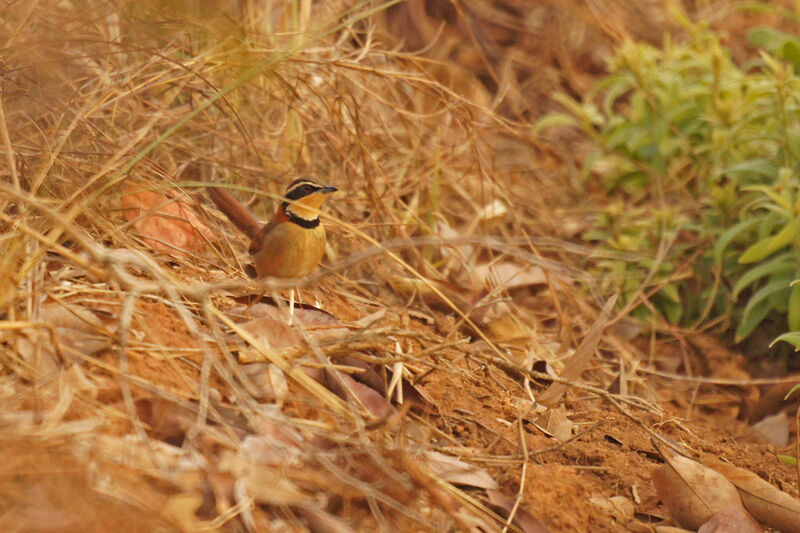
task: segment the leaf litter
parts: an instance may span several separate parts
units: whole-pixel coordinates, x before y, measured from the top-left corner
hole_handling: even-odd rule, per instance
[[[0,444],[8,481],[0,506],[3,529],[38,529],[44,524],[34,511],[64,530],[90,524],[98,530],[648,530],[667,521],[666,504],[649,473],[656,467],[669,474],[662,483],[676,509],[694,497],[713,457],[747,469],[727,474],[751,515],[780,517],[780,527],[793,531],[797,486],[793,471],[739,417],[760,394],[734,354],[693,334],[678,342],[616,334],[623,320],[575,289],[575,268],[586,252],[560,239],[570,202],[558,163],[528,132],[495,113],[479,76],[458,70],[472,101],[450,91],[443,71],[378,45],[377,27],[431,43],[434,27],[450,38],[466,30],[458,14],[441,8],[418,18],[403,15],[421,3],[408,2],[378,14],[375,27],[351,20],[307,49],[292,21],[340,20],[339,2],[317,4],[290,17],[278,7],[262,19],[281,29],[269,38],[260,29],[243,48],[229,38],[255,21],[176,11],[169,20],[199,17],[196,35],[164,23],[163,34],[139,33],[161,53],[150,55],[114,37],[143,31],[142,22],[166,13],[144,2],[128,11],[66,2],[11,6],[4,28],[8,34],[2,126],[19,163],[0,186],[6,254],[0,257]],[[351,187],[326,213],[330,249],[322,271],[300,283],[304,299],[323,310],[242,307],[235,295],[277,292],[288,287],[242,279],[241,247],[231,230],[215,223],[201,192],[206,182],[228,182],[268,207],[295,173],[324,176]],[[524,88],[539,87],[510,66],[485,74],[507,89],[501,108],[524,112],[546,106]],[[464,1],[476,26],[487,30],[466,36],[473,43],[505,33],[510,23],[505,10]],[[743,522],[742,506],[710,506],[701,498],[703,524]],[[613,38],[597,28],[558,50],[545,46],[561,63],[578,43],[607,47]],[[680,443],[697,461],[670,456],[670,467],[661,466],[649,439]],[[562,75],[536,68],[547,81],[586,87],[589,76],[572,63]],[[81,49],[79,62],[47,40],[18,39],[66,28],[57,36]],[[219,48],[188,58],[203,31],[221,38]],[[441,58],[467,53],[445,38],[429,50]],[[291,50],[267,69],[261,48]],[[464,57],[476,73],[492,64],[478,55]],[[529,12],[532,20],[556,28],[552,13]],[[188,182],[180,171],[193,158],[201,171]],[[90,47],[113,41],[123,48],[110,55]],[[72,29],[78,17],[100,13],[93,23]],[[619,19],[629,21],[644,13],[623,7]],[[668,372],[657,366],[676,350]],[[511,41],[531,38],[515,27]]]

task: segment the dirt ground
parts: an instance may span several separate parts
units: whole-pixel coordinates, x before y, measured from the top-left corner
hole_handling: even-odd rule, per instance
[[[3,163],[0,172],[0,451],[0,529],[11,531],[651,531],[676,524],[652,479],[665,462],[653,443],[670,444],[703,465],[731,464],[746,469],[793,497],[800,493],[797,470],[778,457],[794,454],[796,404],[781,399],[800,376],[786,376],[782,362],[747,357],[710,334],[677,330],[655,333],[609,311],[578,282],[588,250],[577,241],[603,191],[576,179],[586,147],[570,135],[546,140],[530,134],[533,120],[555,107],[553,92],[582,96],[601,77],[614,46],[629,38],[660,44],[665,30],[681,33],[660,2],[564,2],[411,0],[354,20],[346,3],[297,3],[296,10],[219,0],[212,10],[180,2],[12,3],[0,29],[7,51],[0,56]],[[249,281],[244,273],[248,243],[209,202],[204,187],[223,183],[263,220],[270,216],[286,183],[299,174],[323,178],[343,191],[323,209],[329,244],[322,267],[301,285],[294,311],[287,310],[288,287]],[[751,56],[744,32],[755,24],[782,22],[769,13],[730,12],[731,2],[685,2],[688,15],[721,30],[737,59]],[[758,421],[781,412],[769,431],[778,448],[753,428]],[[312,21],[345,21],[315,32]]]

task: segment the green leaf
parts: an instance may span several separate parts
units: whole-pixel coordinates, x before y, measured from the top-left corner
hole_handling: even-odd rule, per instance
[[[669,283],[664,285],[661,289],[661,294],[673,302],[677,304],[681,304],[681,299],[678,288],[677,284],[673,283]]]
[[[611,116],[615,115],[613,107],[617,100],[622,96],[631,90],[630,84],[626,80],[621,77],[613,78],[614,84],[610,84],[609,88],[603,99],[603,111],[607,116]],[[603,83],[601,81],[598,86]]]
[[[796,466],[797,464],[797,460],[795,457],[788,455],[782,454],[778,454],[777,456],[780,461],[784,463],[792,466]]]
[[[796,384],[796,385],[792,387],[788,393],[784,396],[784,401],[788,400],[799,388],[800,390],[800,384]]]
[[[773,52],[777,51],[785,40],[785,34],[777,29],[770,27],[760,27],[752,30],[748,35],[748,40],[755,45],[763,47]]]
[[[759,215],[761,219],[758,229],[758,233],[757,240],[762,240],[768,238],[779,231],[786,223],[787,218],[779,213],[772,210],[768,209],[767,214]]]
[[[745,251],[739,259],[739,264],[746,264],[759,261],[778,250],[788,245],[793,240],[797,233],[798,227],[798,223],[795,218],[775,235],[762,240],[754,244]]]
[[[581,120],[588,122],[592,122],[592,114],[586,106],[567,95],[563,93],[558,93],[553,95],[553,99],[568,109],[570,112]]]
[[[787,141],[788,147],[792,155],[796,160],[800,160],[800,127],[794,126],[787,131]]]
[[[538,134],[545,129],[554,126],[568,126],[580,128],[581,125],[575,116],[562,113],[551,113],[538,120],[533,126],[532,130],[534,134]]]
[[[765,300],[750,308],[749,312],[746,312],[744,316],[737,326],[734,339],[737,343],[749,336],[756,327],[764,320],[771,310],[769,301]]]
[[[781,57],[788,61],[797,69],[800,65],[800,45],[795,38],[788,37],[783,44],[780,50]]]
[[[781,255],[748,271],[739,278],[734,287],[733,292],[733,299],[737,298],[740,292],[756,281],[766,276],[770,276],[775,274],[792,272],[796,270],[797,266],[797,262],[790,259],[794,257],[793,251]]]
[[[714,261],[719,264],[726,249],[730,244],[733,241],[738,237],[749,230],[753,229],[759,222],[759,218],[753,218],[740,222],[724,231],[719,237],[714,248]]]
[[[755,185],[753,186],[744,187],[743,190],[760,192],[770,198],[773,202],[786,210],[787,214],[791,214],[792,204],[792,200],[788,193],[782,194],[777,192],[772,186]]]
[[[800,330],[800,283],[795,282],[792,286],[791,289],[788,306],[788,325],[790,331],[796,331]]]
[[[736,330],[735,341],[738,342],[747,337],[764,319],[773,308],[769,301],[769,297],[780,292],[789,290],[789,279],[780,279],[769,283],[756,292],[750,299],[745,309],[741,320]]]
[[[730,166],[716,173],[715,178],[724,175],[733,175],[743,173],[749,174],[754,173],[770,178],[777,178],[778,167],[774,164],[764,159],[751,159]]]
[[[670,302],[666,302],[661,306],[660,306],[663,310],[666,318],[669,323],[674,324],[679,324],[684,311],[684,306],[676,303]]]
[[[796,351],[800,351],[800,332],[795,331],[795,332],[784,333],[775,339],[770,345],[771,348],[776,343],[781,341],[786,342],[794,346]]]

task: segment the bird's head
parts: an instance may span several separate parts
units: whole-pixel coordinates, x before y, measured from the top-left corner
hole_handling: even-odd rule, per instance
[[[321,185],[308,179],[298,179],[291,183],[288,187],[284,196],[283,206],[287,213],[309,221],[317,219],[320,207],[326,198],[328,194],[339,190],[333,186]]]

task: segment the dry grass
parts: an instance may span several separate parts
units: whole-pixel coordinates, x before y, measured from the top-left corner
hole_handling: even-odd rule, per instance
[[[423,452],[435,449],[489,464],[506,493],[524,495],[528,459],[560,449],[533,450],[523,425],[536,409],[531,378],[553,379],[531,370],[535,360],[567,365],[577,377],[589,365],[594,385],[579,385],[579,394],[602,399],[650,431],[632,410],[658,418],[664,412],[633,394],[648,388],[638,376],[620,377],[619,365],[634,365],[640,353],[624,340],[595,333],[569,360],[598,314],[598,306],[572,288],[584,249],[541,234],[585,223],[585,212],[554,209],[552,197],[570,186],[552,182],[555,161],[523,125],[498,112],[503,106],[449,86],[430,74],[431,61],[388,47],[385,29],[400,6],[338,2],[65,2],[8,3],[0,24],[3,78],[0,129],[5,164],[0,165],[0,342],[0,443],[12,458],[32,450],[42,464],[7,467],[7,503],[0,510],[6,524],[35,528],[28,508],[46,509],[68,526],[105,531],[115,519],[95,516],[105,504],[131,529],[329,530],[346,524],[359,530],[508,528],[484,494],[456,487],[432,469]],[[245,281],[241,241],[204,198],[207,184],[226,184],[265,220],[286,182],[307,174],[344,190],[325,211],[330,243],[325,268],[301,283],[305,300],[320,301],[337,320],[327,337],[313,327],[252,329],[228,312],[241,294],[279,291],[289,284]],[[184,246],[141,233],[145,213],[123,209],[144,190],[176,207],[172,221],[189,217],[201,236]],[[508,265],[519,276],[527,266],[542,267],[544,279],[512,288],[477,275],[493,263]],[[396,409],[365,391],[351,375],[396,399],[402,392],[406,401]],[[588,364],[599,342],[619,356]],[[56,462],[71,473],[49,484]],[[604,390],[614,379],[622,380],[620,396]],[[287,349],[274,348],[276,341],[295,334]],[[72,506],[70,493],[91,495]],[[147,512],[140,526],[126,517]],[[242,365],[244,355],[261,363]]]

